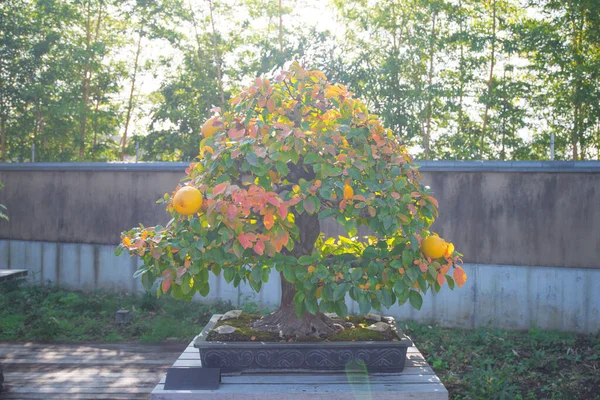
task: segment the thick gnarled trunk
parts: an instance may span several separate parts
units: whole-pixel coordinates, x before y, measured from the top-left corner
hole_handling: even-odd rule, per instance
[[[295,286],[287,281],[281,272],[280,276],[281,282],[281,303],[279,309],[256,322],[254,328],[258,330],[278,333],[282,336],[315,336],[328,335],[336,332],[332,320],[320,312],[315,315],[309,313],[308,310],[300,319],[296,314],[293,300],[296,293]],[[300,215],[296,215],[296,223],[299,229],[300,235],[300,240],[296,245],[291,254],[297,258],[306,255],[310,255],[320,231],[319,226],[319,221],[317,215],[310,215],[304,213]],[[297,268],[306,268],[299,265]]]

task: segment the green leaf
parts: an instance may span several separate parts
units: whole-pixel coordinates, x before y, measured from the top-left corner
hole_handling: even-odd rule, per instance
[[[321,210],[318,215],[319,220],[321,220],[329,218],[337,214],[339,212],[335,209],[321,209]]]
[[[300,318],[305,314],[306,308],[304,303],[304,299],[305,299],[304,293],[298,291],[294,297],[293,303],[294,301],[296,315]]]
[[[363,295],[364,296],[360,296],[358,300],[360,313],[363,315],[367,314],[371,309],[372,308],[371,303],[368,298],[367,296]]]
[[[404,267],[410,267],[413,261],[412,251],[408,248],[404,250],[402,254],[402,263]]]
[[[411,306],[418,310],[420,310],[422,306],[423,301],[422,297],[420,293],[414,290],[410,290],[409,293],[409,299]]]
[[[445,275],[446,280],[450,289],[453,290],[454,290],[455,286],[455,283],[453,278],[449,275]]]
[[[288,282],[293,283],[296,281],[295,270],[294,272],[294,267],[288,264],[285,264],[283,270],[284,277]]]
[[[306,308],[311,314],[316,315],[317,313],[318,307],[317,302],[315,298],[305,298],[305,299],[304,303]]]
[[[260,281],[262,278],[262,267],[258,265],[253,268],[252,267],[251,275],[255,282],[258,281]]]
[[[308,152],[304,158],[303,163],[306,164],[313,164],[317,162],[321,162],[322,161],[322,157],[316,153],[312,152]]]
[[[428,292],[427,291],[427,284],[425,280],[422,275],[420,275],[417,280],[419,286],[423,292],[424,293]]]
[[[246,157],[247,162],[252,166],[257,167],[259,164],[258,158],[256,154],[252,152],[249,152]]]
[[[210,283],[206,282],[202,285],[201,285],[198,291],[199,292],[201,296],[205,297],[209,294],[210,288],[209,284]]]
[[[233,280],[235,274],[235,270],[232,268],[226,268],[224,271],[223,276],[226,282],[229,283]]]
[[[333,301],[337,301],[343,298],[345,295],[347,291],[348,285],[345,281],[344,283],[338,284],[335,287],[333,293]]]
[[[195,233],[201,234],[203,230],[199,219],[195,217],[190,222],[190,226],[191,230]]]
[[[406,285],[405,284],[402,280],[399,280],[395,282],[394,287],[394,291],[398,294],[402,292],[406,289]]]
[[[347,306],[344,301],[339,301],[334,304],[334,310],[337,315],[341,317],[345,317],[348,315],[348,311]]]
[[[391,307],[394,301],[393,302],[392,294],[387,290],[382,290],[381,293],[381,298],[380,300],[384,307],[385,306],[387,308]]]
[[[366,248],[363,253],[363,257],[369,259],[374,259],[378,257],[378,251],[375,247],[371,246],[370,246]]]
[[[310,265],[313,263],[313,259],[311,256],[305,255],[298,258],[298,264],[306,266]]]
[[[285,176],[289,173],[289,170],[287,164],[283,162],[279,161],[275,163],[275,166],[277,171],[280,175]]]

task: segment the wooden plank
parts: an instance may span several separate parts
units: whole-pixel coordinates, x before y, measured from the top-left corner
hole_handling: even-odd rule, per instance
[[[291,374],[244,374],[236,376],[222,376],[222,384],[239,384],[262,385],[266,384],[271,385],[296,385],[300,382],[303,384],[315,385],[346,384],[356,382],[369,382],[373,384],[425,383],[439,383],[441,382],[437,376],[432,374],[388,374],[384,375],[372,374],[368,375],[350,374],[320,374],[316,375],[306,374]],[[159,384],[164,384],[165,376],[160,380]]]
[[[11,388],[9,385],[8,390],[9,393],[22,393],[45,394],[59,393],[67,395],[78,393],[85,394],[91,394],[102,393],[106,394],[110,393],[117,394],[126,394],[149,393],[151,388],[119,388],[101,387],[97,388],[93,387],[57,387],[59,388],[51,387],[43,387],[39,388],[31,387],[25,387]]]
[[[448,393],[442,384],[373,384],[355,385],[343,384],[321,385],[308,385],[297,383],[289,385],[259,385],[237,384],[221,385],[217,391],[202,390],[188,391],[164,390],[164,385],[159,385],[152,391],[151,400],[189,400],[193,399],[204,400],[274,400],[287,399],[310,400],[345,400],[349,399],[388,400],[418,399],[423,400],[448,400]]]
[[[144,365],[165,365],[166,359],[158,360],[148,360],[144,359],[140,360],[118,359],[94,360],[95,359],[84,360],[73,357],[68,357],[64,359],[54,359],[50,360],[36,359],[30,359],[26,360],[20,359],[1,359],[3,365],[8,366],[19,364],[32,364],[37,365],[41,364],[52,365],[56,364],[61,365],[75,366],[80,365],[108,365],[121,366]]]
[[[87,352],[85,351],[104,352],[126,352],[139,354],[171,352],[180,354],[190,344],[179,342],[170,342],[158,344],[150,344],[130,343],[126,342],[122,343],[89,343],[83,342],[75,344],[49,344],[33,342],[0,342],[0,352],[6,349],[11,349],[14,351],[35,350],[40,351],[55,351],[59,352],[70,351]]]
[[[14,378],[5,377],[7,386],[13,389],[19,387],[27,387],[32,388],[48,386],[54,388],[73,388],[80,387],[99,388],[108,387],[115,388],[146,387],[155,388],[156,382],[160,377],[155,375],[151,376],[138,377],[134,376],[109,378],[103,377],[97,377],[90,375],[85,376],[57,376],[49,378],[41,377],[36,377],[34,380],[29,377]]]
[[[88,394],[70,393],[67,398],[63,393],[46,393],[42,394],[32,393],[18,393],[2,392],[1,396],[2,400],[22,400],[29,400],[34,399],[38,400],[55,399],[65,400],[66,398],[71,399],[99,400],[103,399],[118,400],[148,400],[149,393],[131,394],[132,393],[122,394],[117,393],[113,394],[104,394],[100,393]]]
[[[168,362],[168,360],[176,360],[181,353],[162,353],[160,359],[157,359],[156,353],[148,354],[127,354],[119,353],[113,354],[91,353],[80,354],[67,351],[63,353],[59,352],[36,352],[35,353],[27,352],[9,352],[11,353],[0,354],[0,359],[9,361],[12,360],[19,360],[35,362],[42,360],[46,361],[70,359],[81,359],[82,361],[95,360],[116,360],[126,358],[130,361],[151,360],[163,361],[162,363]],[[199,358],[199,354],[195,353],[196,358]],[[186,354],[191,356],[191,352]]]
[[[27,277],[28,271],[24,269],[0,269],[0,282],[2,282],[11,280],[23,277]]]

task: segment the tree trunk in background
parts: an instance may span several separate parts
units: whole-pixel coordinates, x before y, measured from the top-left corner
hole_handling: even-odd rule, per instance
[[[125,153],[127,142],[128,129],[131,117],[131,114],[133,106],[133,99],[138,68],[139,58],[141,51],[141,44],[143,36],[143,25],[140,30],[138,39],[133,71],[127,109],[126,116],[124,131],[121,142],[121,149],[120,160],[124,162]]]
[[[464,56],[463,33],[463,20],[461,15],[460,20],[460,47],[459,70],[459,99],[458,122],[458,135],[461,136],[462,134],[463,110],[464,81]],[[459,9],[462,13],[462,0],[459,0]],[[468,142],[470,146],[470,139]]]
[[[220,56],[218,51],[216,31],[214,22],[213,13],[213,7],[212,0],[208,0],[210,13],[210,20],[212,28],[213,38],[213,43],[215,63],[216,64],[217,80],[221,103],[221,106],[224,110],[225,104],[224,93],[223,89],[221,68],[220,63]]]
[[[426,128],[424,138],[424,143],[425,159],[428,160],[430,159],[430,145],[431,129],[432,99],[432,90],[431,90],[433,75],[435,47],[435,33],[436,15],[435,11],[432,16],[431,34],[430,43],[429,63],[428,80],[428,94],[426,114]]]
[[[4,162],[6,161],[6,121],[4,117],[3,116],[0,120],[1,143],[1,161]]]
[[[85,142],[87,118],[87,111],[89,99],[89,93],[91,77],[91,69],[90,60],[88,59],[84,66],[81,87],[82,85],[82,99],[80,115],[80,153],[79,155],[80,161],[83,161],[85,156]],[[86,33],[86,50],[89,50],[91,46],[91,4],[88,0],[87,5],[86,25],[85,27]]]
[[[483,159],[483,154],[484,140],[487,128],[488,123],[489,105],[493,82],[493,73],[495,62],[495,55],[496,33],[496,0],[492,0],[492,15],[493,19],[492,24],[492,41],[491,48],[490,69],[489,78],[487,88],[487,93],[488,97],[486,101],[483,123],[481,135],[480,152],[480,159]]]
[[[280,56],[283,56],[283,32],[282,13],[282,0],[279,0],[279,48]]]

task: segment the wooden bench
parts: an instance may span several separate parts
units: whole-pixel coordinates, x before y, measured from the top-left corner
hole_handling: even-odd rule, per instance
[[[429,400],[448,400],[448,392],[415,346],[408,349],[405,371],[399,374],[369,374],[369,375],[334,373],[244,373],[237,375],[223,375],[219,389],[214,391],[206,390],[164,390],[165,376],[151,393],[151,400],[233,400],[237,399],[254,400],[304,399],[317,400],[345,400],[349,399],[388,400],[416,399]],[[192,341],[172,367],[201,367],[198,349],[194,348]]]
[[[8,281],[11,280],[19,278],[26,277],[28,273],[28,271],[24,269],[0,269],[0,282]]]

